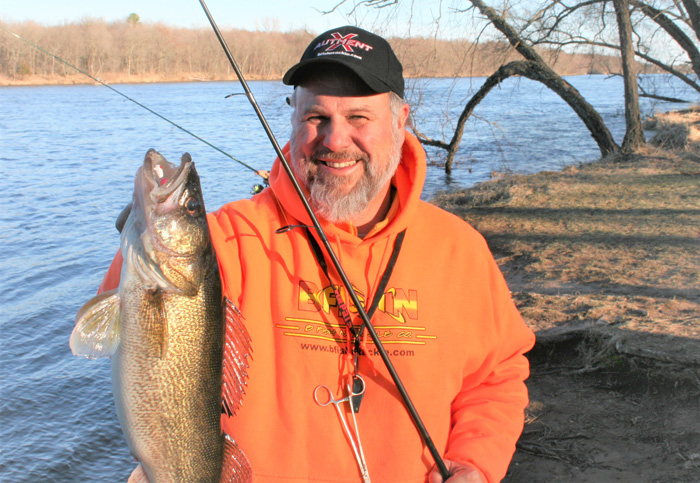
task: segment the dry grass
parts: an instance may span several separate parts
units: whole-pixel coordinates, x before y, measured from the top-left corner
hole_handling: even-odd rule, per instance
[[[656,132],[649,142],[653,145],[668,149],[682,149],[692,151],[696,151],[700,150],[700,106],[695,106],[684,110],[658,114],[644,122],[644,128],[648,130],[652,130]]]
[[[484,183],[470,190],[438,196],[434,202],[466,219],[485,236],[507,279],[523,315],[532,327],[540,331],[571,325],[604,326],[700,339],[700,156],[691,152],[675,153],[649,148],[646,152],[627,157],[617,156],[579,167],[527,176],[510,176]]]

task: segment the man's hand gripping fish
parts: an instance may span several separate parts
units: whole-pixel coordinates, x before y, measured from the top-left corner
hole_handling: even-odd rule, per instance
[[[120,423],[129,447],[151,483],[183,483],[196,482],[219,483],[250,481],[250,463],[233,439],[221,432],[220,423],[222,409],[232,415],[239,407],[246,383],[250,340],[237,309],[227,300],[223,300],[216,257],[211,244],[199,179],[189,154],[183,155],[179,168],[173,165],[152,148],[136,174],[132,208],[121,232],[121,252],[123,259],[119,289],[100,294],[85,304],[78,313],[69,344],[74,354],[94,358],[111,356],[113,392]]]

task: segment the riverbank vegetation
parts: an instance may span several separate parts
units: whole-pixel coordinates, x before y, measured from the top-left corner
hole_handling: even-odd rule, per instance
[[[121,22],[107,22],[97,19],[86,19],[80,22],[54,26],[44,26],[30,22],[0,24],[4,28],[61,59],[108,83],[172,81],[228,80],[236,78],[211,29],[192,29],[172,27],[160,24],[149,24],[127,19]],[[403,64],[406,77],[454,77],[491,75],[501,65],[515,59],[518,55],[505,41],[480,42],[462,40],[442,40],[431,38],[390,38],[391,42]],[[250,79],[279,79],[296,60],[317,33],[304,31],[281,32],[267,31],[225,30],[223,33],[246,77]],[[68,83],[88,83],[93,81],[53,57],[10,35],[2,34],[0,38],[0,85]],[[560,75],[607,74],[620,72],[620,62],[615,56],[580,53],[573,54],[545,47],[537,51]],[[649,65],[648,71],[658,71]]]

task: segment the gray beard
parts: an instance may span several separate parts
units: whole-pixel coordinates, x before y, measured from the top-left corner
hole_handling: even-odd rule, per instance
[[[366,158],[359,162],[364,162],[365,172],[354,188],[348,192],[343,190],[345,181],[342,177],[332,176],[318,176],[318,170],[315,161],[305,161],[303,165],[298,162],[294,162],[295,170],[309,191],[311,205],[319,216],[328,221],[334,223],[350,220],[362,212],[381,191],[394,175],[401,158],[401,148],[398,144],[397,136],[394,136],[395,140],[394,146],[389,154],[390,160],[384,171],[378,171],[376,163],[370,163]]]

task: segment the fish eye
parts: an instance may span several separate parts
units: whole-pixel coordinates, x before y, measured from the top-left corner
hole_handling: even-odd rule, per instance
[[[193,216],[199,215],[201,212],[201,205],[198,199],[194,197],[188,197],[185,202],[184,206],[188,213]]]

